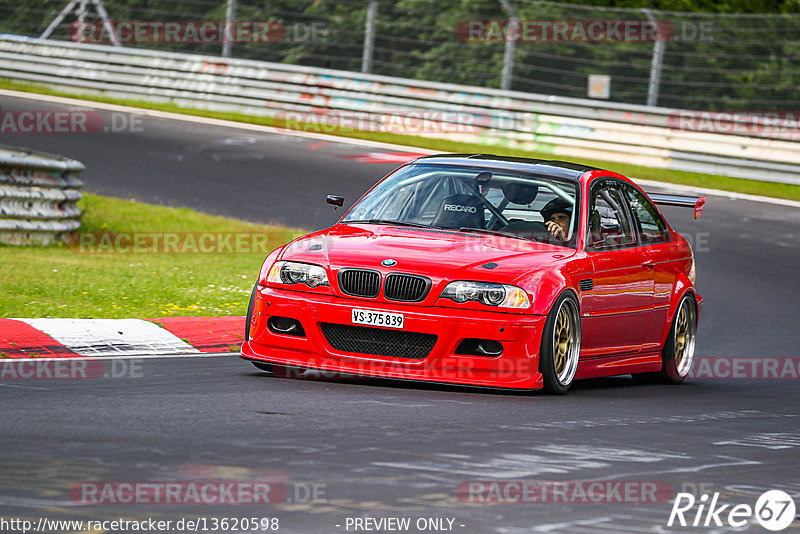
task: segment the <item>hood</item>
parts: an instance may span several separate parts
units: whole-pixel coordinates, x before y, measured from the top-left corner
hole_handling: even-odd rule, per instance
[[[526,274],[560,262],[576,253],[574,249],[519,239],[454,231],[372,224],[337,224],[330,228],[307,235],[287,245],[281,259],[299,261],[323,265],[334,273],[343,268],[362,268],[380,271],[384,273],[395,272],[424,275],[436,279],[466,279],[505,283],[512,283]],[[396,264],[390,267],[383,266],[381,262],[388,259],[395,260]],[[496,263],[495,268],[487,268],[482,265]]]

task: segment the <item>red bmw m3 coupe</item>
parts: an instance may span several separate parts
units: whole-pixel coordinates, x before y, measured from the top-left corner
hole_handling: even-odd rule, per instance
[[[475,154],[426,156],[403,165],[378,182],[331,227],[304,236],[272,252],[264,262],[252,294],[241,356],[262,370],[299,369],[375,377],[566,393],[575,379],[628,374],[642,380],[681,383],[692,366],[701,297],[696,293],[694,256],[689,243],[669,225],[655,203],[693,207],[695,218],[701,214],[706,197],[645,194],[633,181],[617,173],[572,163]],[[327,202],[340,207],[344,199],[331,195]]]

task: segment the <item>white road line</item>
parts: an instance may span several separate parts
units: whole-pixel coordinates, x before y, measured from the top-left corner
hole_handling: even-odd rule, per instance
[[[41,390],[45,390],[47,388],[45,388],[30,386],[13,385],[6,382],[0,382],[0,387],[9,387],[17,389]]]
[[[72,501],[63,501],[39,499],[12,496],[8,495],[0,495],[0,504],[8,506],[41,508],[48,507],[65,507],[80,506],[85,505],[82,503],[76,503]]]
[[[734,440],[720,441],[714,442],[714,445],[732,445],[758,447],[776,450],[791,448],[800,446],[800,434],[794,433],[768,433],[754,435]]]
[[[30,362],[53,361],[59,362],[70,361],[93,361],[100,360],[133,359],[137,360],[142,359],[172,359],[195,358],[234,356],[238,358],[238,352],[214,353],[207,353],[198,352],[194,353],[177,354],[123,355],[101,356],[50,357],[34,358],[6,358],[0,359],[0,366],[4,362]]]
[[[553,523],[533,526],[532,529],[537,532],[562,532],[566,531],[573,532],[578,532],[575,528],[580,528],[584,527],[595,528],[602,523],[612,521],[612,517],[597,517],[589,519],[566,521],[568,522]]]
[[[705,470],[710,469],[723,467],[724,468],[741,467],[751,465],[762,465],[762,462],[758,461],[736,458],[728,456],[717,455],[716,458],[733,460],[728,462],[705,464],[679,468],[671,468],[664,470],[643,471],[623,473],[610,476],[602,477],[602,480],[607,481],[623,479],[628,477],[633,478],[646,475],[649,476],[660,474],[693,473],[698,473]]]

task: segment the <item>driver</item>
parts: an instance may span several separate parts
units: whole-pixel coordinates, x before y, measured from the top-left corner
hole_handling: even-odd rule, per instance
[[[569,234],[569,228],[573,209],[573,205],[560,197],[556,197],[545,205],[541,210],[541,214],[548,230],[553,239],[559,242],[566,242]]]

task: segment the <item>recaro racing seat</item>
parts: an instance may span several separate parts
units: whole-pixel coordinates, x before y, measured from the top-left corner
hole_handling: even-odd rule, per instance
[[[485,224],[484,207],[482,201],[474,195],[466,194],[457,194],[448,196],[443,199],[433,220],[431,225],[447,228],[459,228],[463,227],[480,228],[485,228]]]

